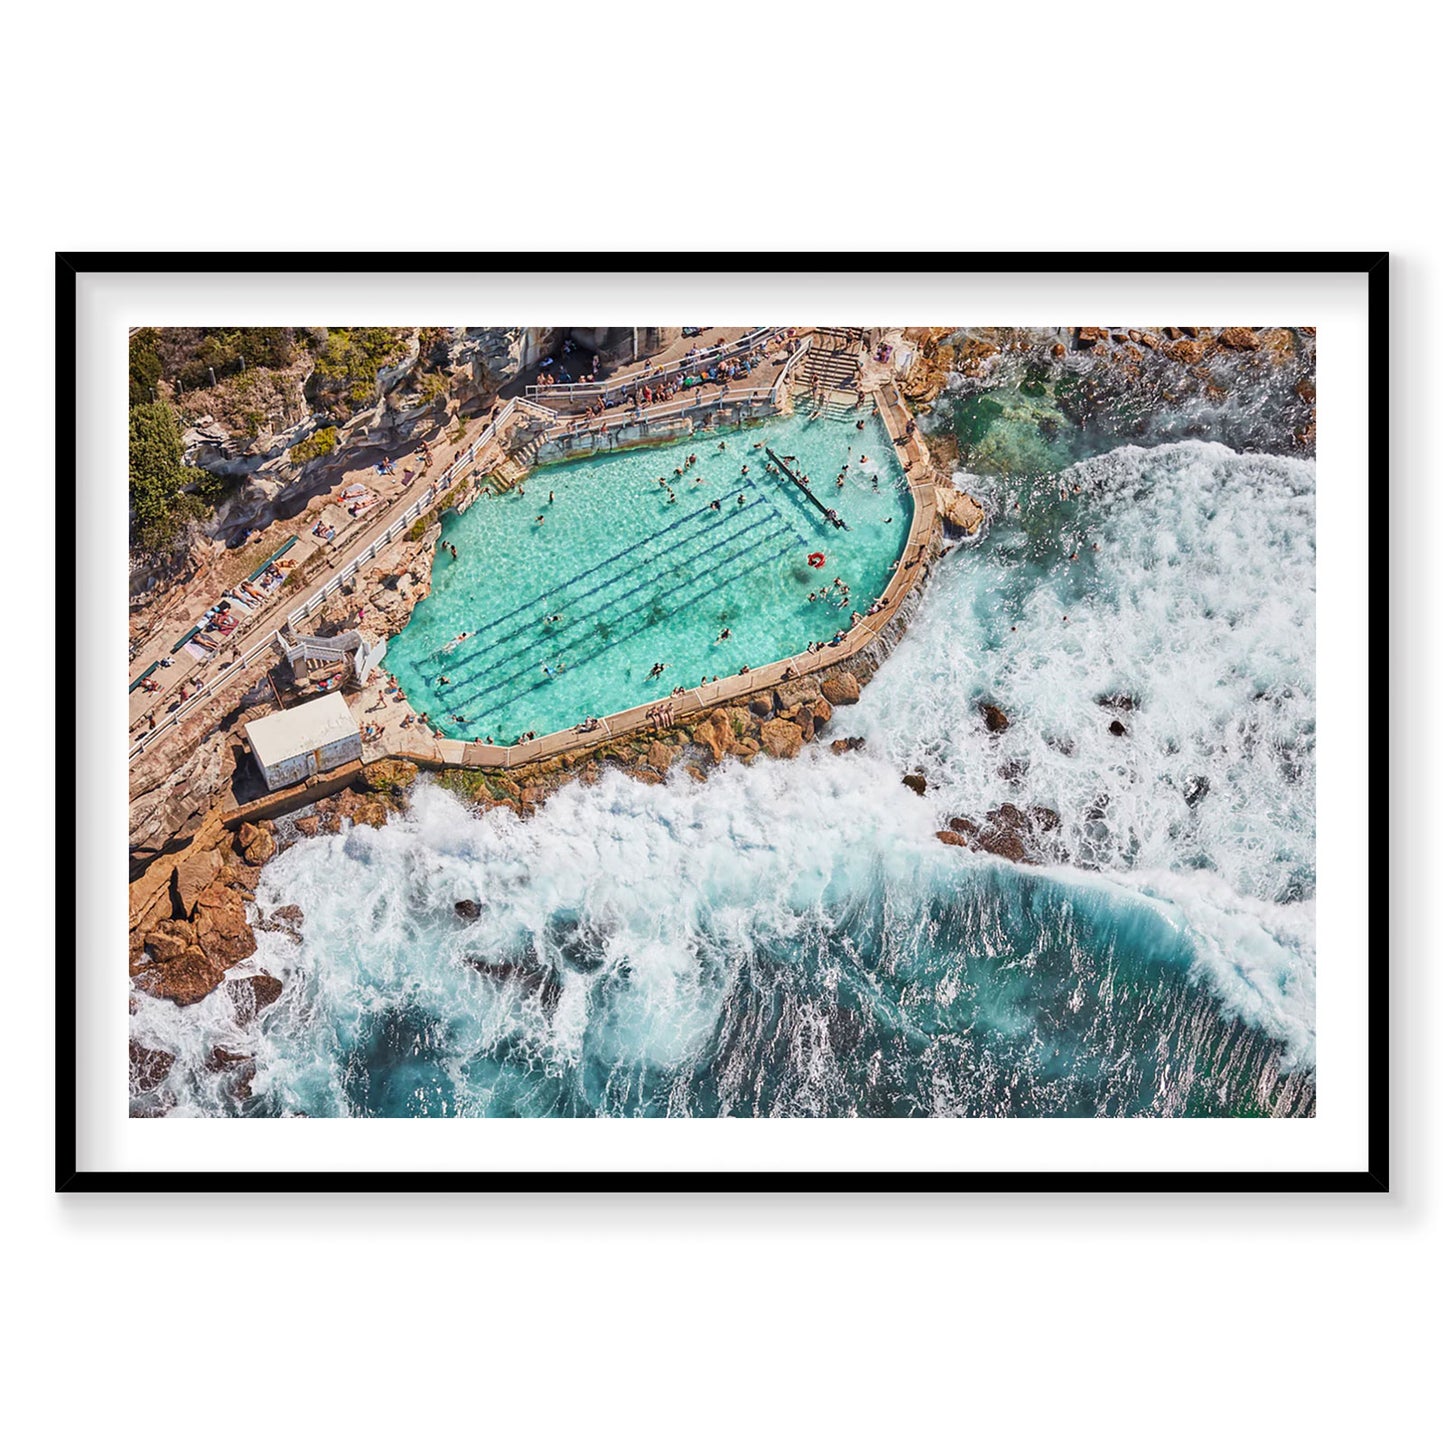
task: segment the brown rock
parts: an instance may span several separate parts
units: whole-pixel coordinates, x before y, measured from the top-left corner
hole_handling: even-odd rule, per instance
[[[819,684],[813,678],[808,677],[781,684],[776,690],[775,710],[781,712],[802,705],[812,705],[821,695]]]
[[[300,941],[302,937],[302,926],[304,922],[304,912],[298,904],[286,904],[275,909],[258,927],[267,931],[281,931],[294,940]]]
[[[1108,328],[1094,327],[1077,327],[1076,336],[1080,346],[1090,347],[1098,342],[1107,340],[1109,336]]]
[[[695,743],[708,749],[715,764],[722,761],[725,750],[718,738],[716,730],[711,720],[706,720],[694,726],[691,736]]]
[[[847,669],[841,669],[824,680],[821,686],[822,696],[834,707],[856,703],[862,693],[855,673]]]
[[[217,881],[208,886],[198,898],[193,916],[198,943],[208,959],[223,970],[252,955],[256,946],[254,936],[246,918],[245,901],[240,892]]]
[[[1184,365],[1195,365],[1202,359],[1208,349],[1207,342],[1191,339],[1181,339],[1176,341],[1172,341],[1163,346],[1162,350],[1165,355]]]
[[[132,1039],[129,1044],[129,1092],[133,1096],[149,1092],[163,1083],[175,1061],[175,1056],[165,1051],[147,1048]]]
[[[369,790],[399,793],[411,786],[418,776],[417,764],[403,759],[383,758],[366,765],[361,772],[364,784]]]
[[[242,823],[236,835],[236,840],[245,862],[254,866],[262,865],[273,857],[276,851],[276,844],[272,833],[249,823]]]
[[[921,797],[926,793],[927,786],[926,779],[922,773],[915,772],[905,775],[902,779],[903,784]]]
[[[273,976],[262,973],[244,978],[227,980],[225,986],[238,1020],[244,1024],[253,1020],[258,1013],[275,1002],[281,996],[283,982]]]
[[[1234,349],[1254,351],[1260,349],[1261,343],[1253,328],[1241,327],[1226,327],[1219,331],[1217,339],[1220,344]]]
[[[379,798],[361,798],[350,808],[350,816],[354,825],[379,828],[385,825],[388,815],[385,803]]]
[[[859,737],[844,737],[831,742],[831,750],[835,753],[840,754],[861,749],[865,746],[866,739]]]
[[[253,1056],[248,1054],[239,1054],[228,1051],[218,1046],[213,1046],[205,1062],[207,1070],[213,1072],[218,1072],[237,1064],[247,1063],[253,1061]]]
[[[815,730],[814,714],[808,706],[801,706],[796,710],[796,714],[792,720],[801,731],[804,743],[811,742],[814,736]]]
[[[175,869],[173,888],[180,901],[181,912],[189,917],[200,894],[217,876],[224,863],[221,853],[216,850],[202,850],[186,857]]]
[[[1061,358],[1067,355],[1067,347],[1061,342],[1056,342],[1052,348],[1052,355],[1056,358]]]
[[[1147,348],[1151,350],[1157,349],[1160,344],[1160,338],[1154,332],[1144,331],[1134,338]]]
[[[821,727],[831,720],[833,711],[832,706],[825,698],[820,696],[808,706],[812,715],[815,728]]]
[[[647,764],[661,773],[665,773],[670,769],[675,757],[675,750],[659,739],[652,742],[649,747],[646,756]]]
[[[192,946],[178,957],[136,974],[136,985],[153,996],[168,999],[182,1006],[194,1003],[210,994],[222,981],[225,970],[198,947]]]
[[[989,732],[998,733],[1005,731],[1009,726],[1009,719],[1002,709],[992,703],[980,701],[978,709]]]
[[[974,498],[952,486],[939,486],[935,492],[938,511],[949,531],[970,536],[976,534],[987,516]]]
[[[321,820],[314,815],[300,818],[295,821],[295,827],[298,833],[306,837],[315,837],[320,830]]]
[[[949,830],[960,834],[967,838],[972,838],[978,831],[978,825],[971,819],[965,816],[955,816],[949,820],[948,826]]]
[[[144,938],[144,947],[154,961],[161,964],[169,963],[180,957],[186,950],[196,945],[196,933],[193,925],[186,920],[166,919],[159,922]]]
[[[1024,841],[1018,833],[1008,829],[988,828],[979,832],[975,839],[975,845],[981,849],[1014,862],[1025,862],[1026,852]]]
[[[795,724],[779,718],[775,718],[763,723],[760,732],[762,749],[774,758],[795,758],[802,746],[804,739],[803,730]]]
[[[768,718],[774,710],[772,694],[763,694],[750,699],[748,706],[752,715],[760,720]]]
[[[935,835],[940,842],[952,846],[969,847],[968,839],[961,835],[950,830],[939,830]]]

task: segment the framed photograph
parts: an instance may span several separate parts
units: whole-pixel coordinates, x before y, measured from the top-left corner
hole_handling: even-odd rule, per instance
[[[59,744],[74,760],[57,963],[57,1189],[105,1190],[1387,1190],[1388,930],[1371,912],[1387,803],[1374,633],[1389,625],[1367,499],[1387,483],[1387,258],[1382,254],[62,254],[57,256],[59,501],[75,516],[75,571],[58,579],[58,617],[74,619],[76,668],[60,670]]]

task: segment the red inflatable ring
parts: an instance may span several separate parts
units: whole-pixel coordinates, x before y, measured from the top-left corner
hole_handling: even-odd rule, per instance
[[[823,553],[815,551],[808,556],[807,560],[810,567],[817,568],[821,568],[825,566],[826,562],[826,558]]]

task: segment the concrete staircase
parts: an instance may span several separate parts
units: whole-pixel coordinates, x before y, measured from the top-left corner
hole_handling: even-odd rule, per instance
[[[797,377],[799,385],[810,392],[832,392],[851,393],[856,399],[864,333],[863,328],[818,328],[811,336],[808,349],[799,366]]]

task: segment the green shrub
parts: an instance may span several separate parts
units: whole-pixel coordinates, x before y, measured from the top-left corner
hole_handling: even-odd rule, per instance
[[[133,408],[155,400],[155,389],[162,376],[162,364],[158,349],[159,336],[155,328],[143,328],[129,338],[129,405]]]
[[[430,404],[446,393],[449,388],[448,379],[439,372],[432,372],[421,376],[417,389],[423,404]]]
[[[337,430],[334,426],[320,429],[302,441],[292,446],[288,453],[289,460],[294,464],[303,465],[311,461],[334,452],[336,447]]]
[[[131,409],[129,425],[129,494],[134,538],[143,546],[160,547],[173,537],[181,519],[179,503],[182,487],[187,478],[181,459],[182,452],[181,433],[175,414],[166,402],[142,402]]]
[[[401,328],[334,328],[326,328],[326,339],[316,357],[313,383],[317,396],[343,397],[354,406],[362,406],[372,398],[379,371],[400,358],[405,349],[406,330]]]

